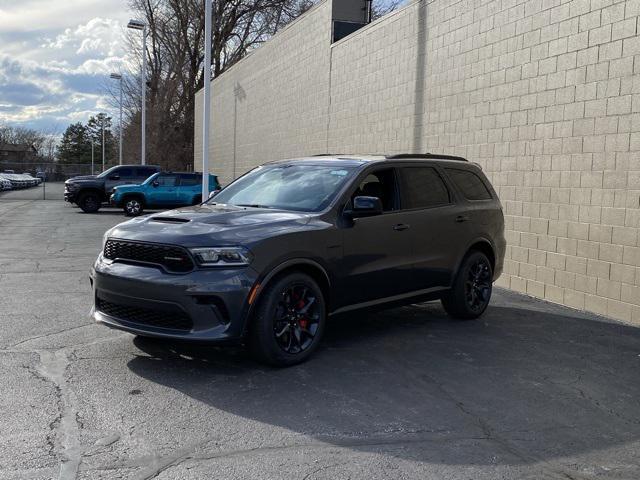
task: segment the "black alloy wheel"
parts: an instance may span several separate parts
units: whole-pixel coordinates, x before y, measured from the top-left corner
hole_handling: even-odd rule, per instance
[[[262,362],[281,367],[293,365],[304,361],[315,351],[322,337],[326,319],[326,306],[323,292],[313,278],[301,272],[293,272],[276,278],[269,283],[261,294],[251,321],[248,340],[248,346],[256,358]]]
[[[446,312],[452,317],[458,319],[475,319],[482,315],[488,306],[492,293],[493,273],[492,264],[486,255],[479,251],[471,251],[466,256],[461,265],[451,289],[442,296],[441,302]]]
[[[473,263],[468,267],[467,274],[467,278],[465,284],[465,296],[469,310],[481,312],[486,308],[491,295],[492,284],[491,273],[491,268],[486,258],[476,257]]]
[[[316,294],[307,286],[303,284],[294,284],[282,291],[274,316],[274,334],[276,341],[281,349],[288,354],[299,354],[311,346],[319,328],[320,321]]]
[[[80,198],[78,202],[78,206],[86,213],[92,213],[97,212],[100,208],[101,204],[97,194],[93,193],[84,193]]]

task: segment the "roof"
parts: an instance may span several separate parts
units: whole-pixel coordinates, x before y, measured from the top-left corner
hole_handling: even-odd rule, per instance
[[[373,154],[365,154],[361,155],[353,154],[322,154],[311,156],[287,159],[268,162],[270,164],[288,163],[293,161],[298,162],[314,164],[323,164],[335,162],[340,162],[344,164],[359,165],[375,162],[409,161],[414,160],[438,160],[460,162],[467,162],[466,158],[443,154],[434,154],[428,153],[426,154],[395,154],[391,155]]]
[[[36,148],[32,145],[26,144],[18,144],[0,143],[0,151],[21,152],[27,152],[31,151],[33,152],[37,152]]]

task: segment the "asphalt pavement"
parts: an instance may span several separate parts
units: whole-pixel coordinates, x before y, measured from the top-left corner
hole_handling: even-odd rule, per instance
[[[8,200],[0,196],[0,471],[0,479],[490,479],[639,479],[640,471],[640,329],[497,289],[487,314],[480,321],[450,322],[437,303],[332,319],[319,352],[304,365],[278,370],[255,364],[241,348],[190,347],[140,339],[92,323],[88,316],[92,298],[87,271],[99,251],[104,230],[125,219],[120,211],[104,210],[90,216],[60,201]]]

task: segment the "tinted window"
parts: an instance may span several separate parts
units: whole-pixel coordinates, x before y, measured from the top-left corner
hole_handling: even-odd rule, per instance
[[[176,186],[178,177],[175,175],[160,175],[154,180],[159,183],[159,186],[167,187],[171,187]]]
[[[478,175],[471,171],[456,169],[446,169],[446,172],[454,183],[468,200],[488,200],[492,198],[491,194],[488,189]]]
[[[137,176],[143,178],[147,178],[155,173],[156,173],[156,169],[147,167],[139,167],[135,170],[137,170]]]
[[[111,174],[114,175],[119,175],[121,179],[122,178],[130,178],[134,177],[134,173],[132,168],[120,168],[122,169],[118,169]]]
[[[181,175],[180,178],[181,178],[180,183],[181,186],[191,186],[200,185],[202,182],[202,176],[200,175],[196,175],[190,174],[192,175]]]
[[[358,196],[363,196],[376,197],[380,199],[383,207],[383,211],[391,211],[397,209],[397,198],[395,177],[393,169],[385,169],[376,171],[370,174],[359,184],[357,190],[352,194],[352,199]]]
[[[408,209],[417,208],[427,208],[450,203],[450,197],[446,186],[440,176],[434,168],[426,167],[407,167],[402,169],[403,173],[403,207]]]

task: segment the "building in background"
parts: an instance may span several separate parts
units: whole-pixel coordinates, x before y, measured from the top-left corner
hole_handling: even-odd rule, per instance
[[[500,285],[544,299],[640,324],[640,1],[559,0],[426,0],[416,1],[334,42],[334,33],[345,9],[361,13],[366,6],[363,0],[325,0],[212,82],[211,169],[225,184],[252,167],[269,160],[328,152],[366,153],[433,152],[461,155],[480,164],[495,185],[504,207],[509,246]],[[195,169],[201,164],[201,128],[202,92],[197,95]]]
[[[37,150],[34,146],[26,144],[14,144],[0,143],[0,162],[16,164],[25,164],[27,169],[30,165],[29,164],[35,161],[37,156]]]

